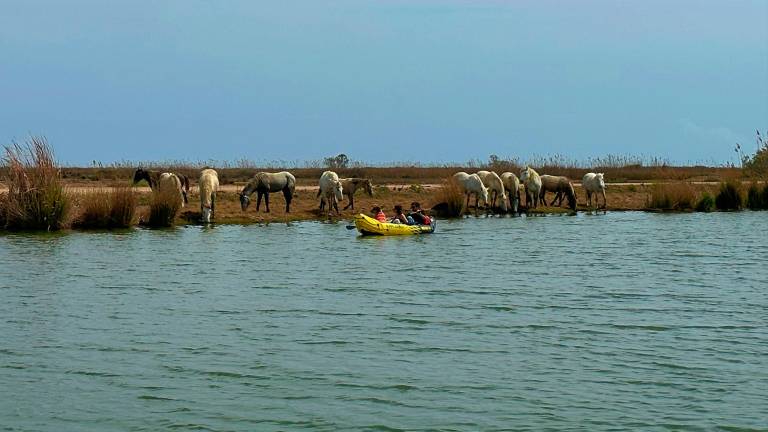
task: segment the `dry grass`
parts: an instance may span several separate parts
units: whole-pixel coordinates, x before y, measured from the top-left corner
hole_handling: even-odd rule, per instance
[[[768,209],[768,183],[762,185],[762,188],[758,183],[754,182],[750,185],[747,194],[746,207],[752,210],[764,210]]]
[[[12,230],[41,230],[50,231],[62,229],[66,226],[68,213],[70,208],[70,199],[64,190],[59,170],[56,165],[53,151],[44,137],[32,137],[23,145],[15,143],[5,147],[6,181],[9,190],[0,209],[5,228]]]
[[[166,190],[158,190],[153,192],[150,204],[150,214],[147,224],[151,227],[168,227],[173,226],[180,209],[182,205],[181,198],[176,191]]]
[[[99,189],[84,195],[79,206],[81,210],[73,225],[78,228],[90,229],[126,228],[131,226],[137,203],[136,195],[130,186],[120,186],[110,189]]]
[[[651,190],[647,206],[653,209],[678,211],[691,210],[694,206],[696,195],[695,191],[691,184],[687,183],[664,183],[664,184],[655,184]]]
[[[437,192],[435,198],[438,202],[434,207],[435,212],[440,214],[437,216],[446,217],[458,217],[463,214],[464,206],[464,200],[465,196],[462,191],[458,183],[451,178],[442,181],[440,188]]]

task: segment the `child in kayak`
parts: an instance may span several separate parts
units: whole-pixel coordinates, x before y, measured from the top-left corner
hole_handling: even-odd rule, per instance
[[[371,209],[371,214],[374,216],[376,220],[383,223],[387,222],[387,220],[386,216],[382,210],[379,206],[376,206]]]
[[[414,224],[412,219],[408,220],[410,219],[404,214],[403,209],[401,205],[395,205],[394,210],[396,214],[394,218],[390,221],[393,223],[398,223],[410,225]]]

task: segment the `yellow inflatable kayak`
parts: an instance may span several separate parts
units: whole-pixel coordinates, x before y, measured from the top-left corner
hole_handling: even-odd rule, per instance
[[[435,219],[433,217],[431,225],[412,225],[389,223],[382,223],[375,219],[363,214],[358,214],[354,219],[355,226],[362,235],[382,235],[386,236],[397,235],[407,235],[426,234],[434,232],[436,225]]]

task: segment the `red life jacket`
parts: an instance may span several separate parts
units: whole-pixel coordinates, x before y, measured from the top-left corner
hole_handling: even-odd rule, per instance
[[[384,223],[387,221],[386,218],[386,217],[383,211],[379,211],[376,216],[376,219],[380,222]]]
[[[425,215],[424,216],[424,225],[431,225],[431,218],[429,216]]]

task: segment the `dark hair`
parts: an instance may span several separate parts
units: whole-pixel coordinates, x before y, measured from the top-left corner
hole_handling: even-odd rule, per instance
[[[394,207],[394,211],[399,214],[403,212],[403,208],[402,205],[395,205]]]
[[[412,202],[411,205],[412,208],[415,207],[418,209],[422,208],[421,207],[419,202]]]
[[[372,213],[377,213],[381,211],[381,208],[378,206],[374,206],[371,210]]]

